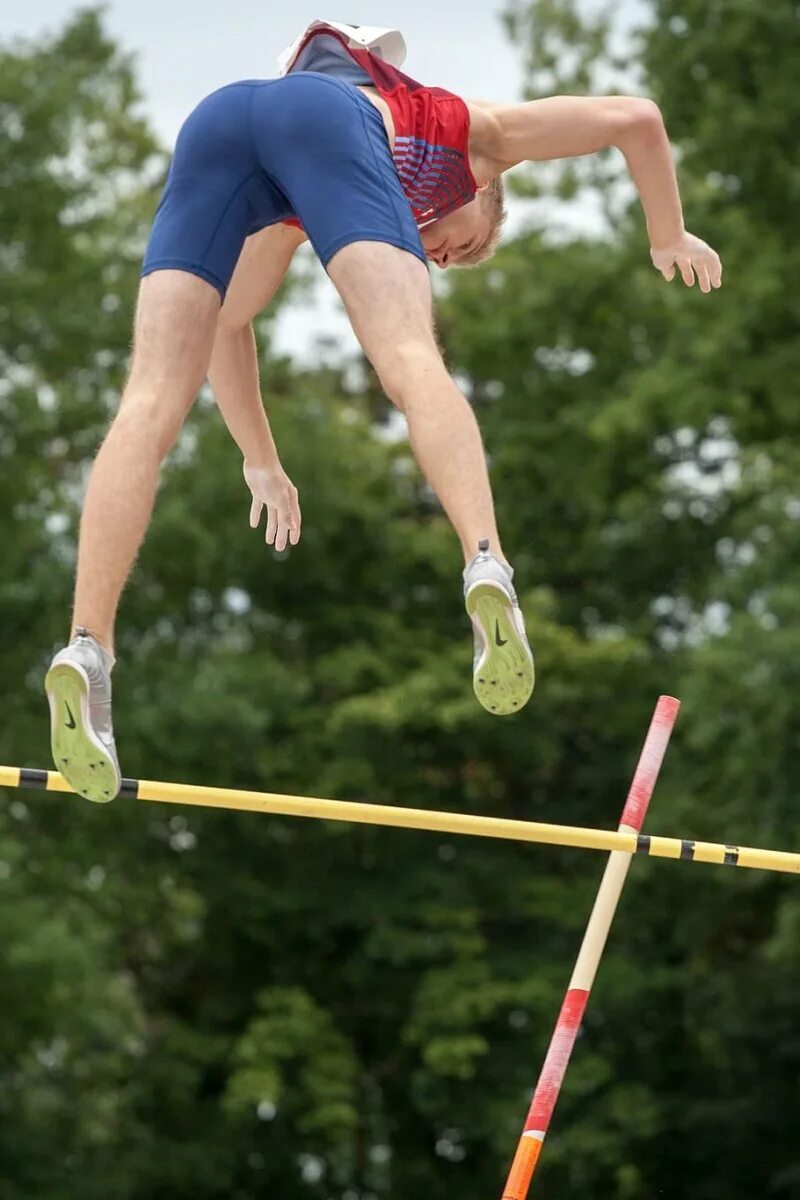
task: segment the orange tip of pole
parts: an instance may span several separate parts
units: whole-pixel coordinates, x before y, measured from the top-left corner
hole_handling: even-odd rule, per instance
[[[502,1200],[524,1200],[528,1193],[531,1181],[543,1147],[543,1142],[540,1138],[524,1135],[520,1140],[502,1196]]]

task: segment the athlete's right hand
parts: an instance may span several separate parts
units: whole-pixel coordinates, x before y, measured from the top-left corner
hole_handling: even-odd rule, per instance
[[[673,281],[677,269],[687,287],[692,287],[696,277],[702,292],[707,294],[721,286],[722,280],[722,264],[718,255],[709,245],[696,236],[685,231],[674,243],[658,247],[651,247],[651,259],[654,265],[668,282]]]
[[[299,542],[301,529],[301,516],[297,491],[288,476],[280,465],[269,468],[251,466],[245,459],[243,470],[245,480],[252,495],[250,518],[251,529],[259,526],[262,508],[267,508],[266,542],[282,552],[288,544],[294,546]]]

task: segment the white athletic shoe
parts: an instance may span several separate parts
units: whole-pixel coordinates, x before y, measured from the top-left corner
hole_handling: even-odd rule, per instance
[[[114,660],[87,630],[79,628],[72,641],[54,657],[45,679],[45,687],[51,713],[51,748],[56,767],[75,791],[91,801],[103,803],[113,800],[121,788],[121,775],[116,751],[112,724],[110,675]]]
[[[499,715],[511,714],[523,708],[532,694],[535,678],[533,655],[527,639],[524,620],[512,582],[513,571],[489,553],[489,541],[480,541],[478,555],[468,564],[463,573],[466,610],[472,621],[475,640],[474,673],[473,685],[477,699],[489,712]]]

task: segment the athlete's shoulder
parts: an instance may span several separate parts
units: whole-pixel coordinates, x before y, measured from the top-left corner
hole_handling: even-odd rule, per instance
[[[468,99],[464,101],[469,112],[470,124],[470,156],[473,161],[481,163],[481,177],[493,178],[500,173],[499,167],[502,159],[502,129],[497,113],[507,106],[488,101]]]

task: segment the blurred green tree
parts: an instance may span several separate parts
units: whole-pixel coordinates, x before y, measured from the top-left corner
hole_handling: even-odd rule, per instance
[[[529,546],[526,573],[552,589],[555,617],[594,641],[623,633],[641,640],[664,688],[684,698],[683,717],[653,821],[694,835],[789,846],[800,836],[795,800],[800,731],[794,700],[799,668],[796,622],[800,586],[797,409],[793,382],[798,366],[797,254],[792,200],[800,186],[800,168],[791,148],[800,102],[787,65],[800,45],[800,26],[794,4],[654,3],[642,9],[646,22],[625,51],[613,14],[597,17],[570,0],[512,4],[507,24],[529,60],[530,96],[552,91],[642,91],[659,101],[676,145],[688,226],[720,249],[729,281],[711,298],[664,285],[651,269],[638,203],[627,202],[619,155],[605,155],[578,166],[579,198],[607,217],[609,232],[596,238],[554,239],[543,221],[518,237],[483,275],[460,279],[442,315],[452,363],[470,380],[504,498],[503,521]],[[789,1195],[798,1190],[792,1101],[800,1044],[791,1014],[798,977],[795,889],[791,880],[694,874],[691,907],[675,908],[675,878],[661,871],[651,876],[637,911],[648,916],[638,931],[625,908],[559,1116],[560,1135],[545,1156],[540,1188],[555,1195],[583,1186],[599,1197]],[[531,166],[520,189],[554,205],[576,173]],[[606,1060],[590,1096],[580,1092],[581,1053]]]

